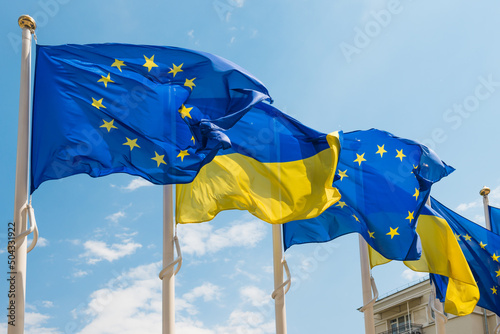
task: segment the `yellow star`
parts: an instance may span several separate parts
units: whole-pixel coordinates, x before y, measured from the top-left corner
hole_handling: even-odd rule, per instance
[[[499,257],[500,259],[500,254],[498,257],[495,253],[492,255],[492,259],[497,262],[499,262],[498,259]]]
[[[396,150],[398,153],[396,157],[396,158],[400,158],[401,161],[404,159],[402,158],[407,156],[403,154],[403,150],[401,149],[402,150],[397,150],[396,148]]]
[[[460,241],[460,235],[455,234],[456,240],[459,241]]]
[[[480,245],[480,247],[483,249],[485,249],[485,246],[488,244],[483,244],[481,240]]]
[[[177,157],[180,157],[181,159],[182,162],[184,160],[182,159],[186,156],[189,156],[189,154],[187,150],[180,150],[180,152]]]
[[[496,277],[499,277],[500,275],[500,269],[497,271],[495,271],[496,275]]]
[[[341,201],[338,201],[336,206],[338,206],[342,208],[345,206],[347,206],[345,202]]]
[[[140,148],[140,147],[137,143],[137,138],[132,140],[127,137],[126,136],[127,142],[122,144],[124,145],[128,145],[130,147],[130,151],[132,151],[134,147],[136,147]]]
[[[368,231],[369,235],[369,237],[375,239],[374,234],[376,232],[372,232]]]
[[[150,159],[157,161],[155,162],[157,162],[157,167],[158,167],[162,164],[163,164],[167,165],[165,161],[164,160],[164,155],[158,155],[158,154],[155,150],[155,157]]]
[[[384,147],[385,145],[380,146],[378,145],[377,144],[378,150],[376,153],[376,154],[380,154],[381,157],[383,157],[383,154],[388,152],[384,149]]]
[[[471,235],[470,237],[467,233],[464,237],[466,241],[471,241]]]
[[[347,169],[344,171],[340,171],[339,169],[338,174],[340,177],[342,182],[343,178],[344,177],[348,177],[347,173],[346,175]]]
[[[194,145],[195,143],[195,139],[193,135],[191,139],[193,142]]]
[[[113,67],[117,67],[120,71],[121,72],[122,72],[121,67],[122,66],[127,66],[124,63],[124,61],[121,61],[117,59],[116,58],[114,62],[111,66]]]
[[[114,81],[110,79],[110,73],[108,73],[107,77],[105,77],[101,75],[101,79],[98,80],[98,82],[103,82],[106,88],[107,88],[107,83],[112,82],[110,83],[114,83]]]
[[[92,106],[93,106],[100,110],[101,106],[103,108],[107,108],[102,104],[103,98],[99,99],[101,100],[95,100],[92,96]]]
[[[193,108],[194,107],[188,108],[187,108],[183,105],[182,105],[180,110],[179,108],[179,113],[180,113],[183,119],[187,116],[188,118],[192,119],[190,112]]]
[[[418,202],[419,191],[416,187],[415,190],[415,194],[412,196],[415,197]]]
[[[495,294],[496,296],[497,292],[497,289],[494,287],[492,287],[491,290],[492,290],[492,294]]]
[[[360,222],[357,216],[356,215],[352,215],[358,223],[359,222]]]
[[[185,86],[192,88],[190,89],[193,90],[193,87],[197,86],[194,84],[194,80],[197,78],[192,78],[194,79],[186,79],[185,84],[184,82],[184,86]]]
[[[112,128],[117,129],[116,125],[115,127],[114,124],[114,120],[113,118],[110,122],[106,122],[103,118],[103,125],[99,126],[102,128],[106,128],[109,133],[111,129]]]
[[[385,235],[389,235],[391,236],[391,240],[395,235],[399,235],[399,233],[397,231],[399,227],[396,227],[394,230],[391,226],[390,228],[390,232]]]
[[[408,210],[408,217],[407,217],[404,219],[408,219],[410,224],[411,224],[411,222],[414,218],[414,212],[409,212]]]
[[[354,162],[358,162],[359,166],[360,166],[363,161],[366,161],[366,159],[364,159],[364,154],[366,153],[364,153],[361,155],[360,155],[356,153],[357,157],[354,161]]]
[[[159,66],[154,63],[154,55],[149,58],[144,55],[146,62],[143,66],[148,68],[148,73],[153,67],[157,67]]]
[[[173,65],[173,69],[172,67],[168,73],[173,73],[173,77],[175,77],[175,76],[178,72],[182,72],[183,70],[181,69],[183,65],[183,63],[178,66],[174,64]]]

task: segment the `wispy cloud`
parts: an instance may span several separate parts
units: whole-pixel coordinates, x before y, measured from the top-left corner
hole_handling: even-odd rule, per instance
[[[162,321],[161,316],[161,282],[156,275],[160,269],[159,262],[134,268],[107,283],[104,288],[94,291],[90,296],[89,301],[85,308],[73,311],[76,322],[82,321],[82,328],[77,334],[105,334],[116,333],[124,334],[147,333],[157,333],[161,332]],[[270,316],[261,312],[253,312],[237,308],[232,312],[227,320],[210,328],[194,317],[198,312],[195,306],[190,302],[202,298],[206,301],[213,301],[220,297],[221,288],[209,282],[206,282],[184,294],[181,298],[176,298],[176,328],[179,333],[188,334],[231,334],[238,333],[261,334],[273,333],[275,328]],[[246,289],[245,296],[252,296],[251,300],[255,300],[255,304],[259,305],[257,296],[261,294],[258,289]]]
[[[25,334],[62,334],[62,332],[55,328],[48,328],[43,326],[51,317],[47,315],[35,312],[26,312],[25,317]]]
[[[252,306],[259,307],[263,306],[270,303],[271,301],[270,294],[255,286],[247,286],[240,289],[240,294],[242,298],[243,301],[251,304]]]
[[[116,243],[109,246],[104,242],[100,241],[88,240],[83,245],[86,251],[86,252],[79,256],[85,258],[88,264],[94,264],[103,260],[108,260],[106,261],[112,262],[123,257],[134,253],[137,249],[142,247],[142,245],[131,241],[119,244]]]
[[[215,229],[212,224],[208,223],[198,224],[189,224],[183,225],[178,229],[179,239],[182,244],[182,251],[186,254],[191,254],[202,255],[206,253],[214,253],[226,248],[240,246],[252,248],[265,237],[266,231],[264,223],[255,220],[247,222],[235,222],[229,227],[225,228]]]
[[[401,275],[403,279],[407,280],[407,281],[411,282],[424,277],[428,276],[428,273],[416,272],[412,270],[408,269],[407,269],[403,271]]]
[[[134,179],[126,186],[120,188],[123,190],[132,191],[133,191],[138,189],[144,187],[154,186],[154,184],[142,178],[138,177]]]
[[[183,298],[187,300],[188,302],[192,302],[199,298],[203,298],[204,301],[210,301],[215,299],[216,300],[220,299],[221,295],[222,288],[211,283],[207,282],[200,286],[195,288],[191,291],[183,295]]]
[[[105,219],[110,221],[114,223],[116,223],[122,218],[126,217],[126,215],[124,211],[119,211],[117,212],[107,216]]]
[[[78,270],[73,273],[72,277],[76,278],[80,278],[88,275],[88,271],[80,270]]]

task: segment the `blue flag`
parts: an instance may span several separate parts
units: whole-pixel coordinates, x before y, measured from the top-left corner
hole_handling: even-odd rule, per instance
[[[116,44],[85,45],[37,46],[33,109],[31,173],[31,193],[44,181],[82,173],[95,177],[121,172],[140,176],[156,184],[186,183],[192,181],[202,166],[210,161],[221,147],[229,147],[230,143],[222,131],[231,127],[255,104],[265,99],[270,99],[266,88],[254,77],[236,65],[226,60],[210,54],[172,47],[145,46]]]
[[[431,203],[432,209],[440,214],[447,222],[455,234],[461,248],[479,288],[480,298],[477,305],[500,315],[500,236],[461,216],[443,205],[433,198],[431,198]],[[437,296],[441,301],[445,301],[447,293],[449,280],[447,277],[430,274],[431,278],[436,284],[436,292]]]
[[[490,219],[491,228],[492,232],[497,233],[495,234],[500,234],[500,209],[495,207],[489,206],[488,207],[488,211]]]
[[[417,237],[415,225],[420,211],[423,207],[430,191],[431,185],[455,170],[443,162],[428,148],[413,141],[396,137],[389,133],[374,129],[366,131],[357,131],[344,134],[337,172],[338,180],[334,182],[341,195],[341,199],[317,218],[291,222],[283,225],[284,245],[285,249],[295,244],[315,242],[326,242],[345,234],[355,232],[360,233],[371,247],[388,259],[403,260],[414,260],[419,258],[419,253],[416,247]]]

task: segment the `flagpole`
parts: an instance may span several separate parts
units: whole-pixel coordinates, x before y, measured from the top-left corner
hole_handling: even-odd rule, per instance
[[[175,334],[175,274],[172,265],[174,261],[174,232],[173,209],[173,196],[172,185],[164,185],[163,188],[163,268],[171,267],[162,274],[159,275],[162,280],[162,334]]]
[[[488,196],[490,192],[490,188],[485,186],[480,190],[479,194],[483,197],[483,202],[485,221],[486,228],[487,230],[492,231],[491,221],[488,206],[489,208],[489,200]],[[497,327],[500,323],[500,317],[497,315],[495,316],[496,320]]]
[[[282,227],[280,224],[273,224],[272,227],[273,251],[274,282],[275,291],[272,293],[275,300],[275,316],[276,334],[287,334],[286,320],[285,297],[285,292],[283,284],[282,243],[281,231]]]
[[[359,237],[360,261],[362,283],[363,305],[362,311],[363,309],[365,328],[365,334],[375,334],[375,329],[373,309],[371,281],[370,268],[368,253],[368,247],[366,242],[360,234]]]
[[[18,23],[22,30],[21,74],[20,81],[19,115],[18,124],[17,150],[14,205],[14,227],[16,236],[27,230],[27,218],[26,211],[22,209],[27,204],[28,196],[28,176],[29,142],[29,110],[31,97],[30,93],[31,81],[31,49],[32,35],[36,28],[36,23],[30,16],[24,15],[18,18]],[[9,295],[8,316],[8,334],[24,334],[26,287],[27,245],[27,236],[15,241],[15,250],[9,253],[9,260],[13,261],[13,267],[9,267]]]

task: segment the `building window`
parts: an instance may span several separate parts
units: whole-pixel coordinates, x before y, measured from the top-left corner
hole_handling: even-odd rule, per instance
[[[411,327],[411,319],[410,315],[405,315],[399,317],[395,319],[390,320],[390,328],[389,333],[392,334],[407,333],[410,331]]]

